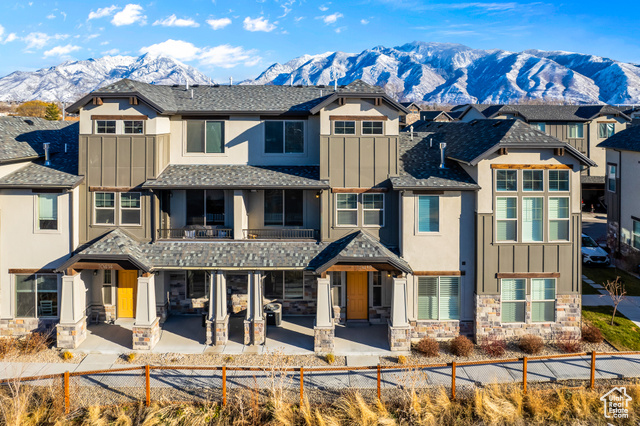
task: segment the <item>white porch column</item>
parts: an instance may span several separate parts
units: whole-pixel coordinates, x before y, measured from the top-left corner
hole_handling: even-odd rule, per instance
[[[240,240],[244,239],[243,230],[247,228],[248,224],[247,215],[247,211],[245,199],[245,195],[243,190],[233,190],[233,236],[235,240]]]
[[[155,276],[152,274],[145,274],[145,276],[138,277],[137,284],[137,293],[136,316],[133,328],[133,350],[149,350],[153,348],[159,339],[160,335],[159,318],[156,313],[156,303]]]
[[[330,278],[317,278],[317,306],[316,317],[314,327],[314,352],[321,354],[332,353],[334,349],[335,327],[333,316],[333,307],[330,282]]]
[[[62,285],[60,309],[60,322],[57,326],[57,348],[74,349],[86,339],[86,288],[79,272],[74,275],[64,275],[62,278]]]
[[[391,317],[389,328],[389,342],[391,351],[410,351],[411,347],[411,328],[408,319],[407,308],[408,304],[407,289],[407,278],[393,278],[393,283]]]
[[[228,322],[229,318],[227,310],[227,301],[226,278],[223,272],[218,271],[211,274],[211,278],[209,294],[209,313],[207,321],[206,343],[210,345],[222,345],[226,344],[228,337]]]
[[[248,296],[247,315],[245,321],[245,330],[244,341],[245,345],[254,344],[263,344],[266,337],[266,323],[263,310],[262,284],[263,276],[262,272],[254,271],[248,275]]]

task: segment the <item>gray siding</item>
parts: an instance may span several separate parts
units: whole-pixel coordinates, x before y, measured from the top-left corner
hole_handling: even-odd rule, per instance
[[[551,123],[547,122],[545,125],[545,129],[546,133],[562,141],[567,142],[582,153],[588,156],[590,155],[589,148],[589,129],[590,131],[589,123],[583,123],[583,138],[568,138],[568,123]]]

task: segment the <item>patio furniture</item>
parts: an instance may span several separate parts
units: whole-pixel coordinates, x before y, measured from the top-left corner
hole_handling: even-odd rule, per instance
[[[40,302],[40,315],[43,316],[53,316],[53,301],[47,300],[43,300],[41,301]]]

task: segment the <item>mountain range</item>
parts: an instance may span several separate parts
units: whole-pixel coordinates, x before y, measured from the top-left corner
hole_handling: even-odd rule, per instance
[[[583,104],[605,103],[614,104],[640,104],[640,66],[594,55],[557,51],[528,50],[521,52],[473,49],[460,44],[414,42],[391,48],[380,46],[357,53],[331,52],[315,55],[304,55],[283,64],[277,63],[270,66],[255,79],[243,81],[239,84],[312,85],[332,85],[337,75],[337,84],[344,85],[358,79],[380,86],[397,100],[449,104],[472,103],[512,103],[524,100],[539,100]],[[0,100],[30,100],[34,99],[71,101],[90,91],[122,78],[128,78],[156,84],[184,84],[186,78],[192,84],[207,84],[212,80],[194,68],[167,57],[155,57],[144,55],[139,57],[118,56],[66,62],[57,66],[32,72],[15,72],[0,79]]]

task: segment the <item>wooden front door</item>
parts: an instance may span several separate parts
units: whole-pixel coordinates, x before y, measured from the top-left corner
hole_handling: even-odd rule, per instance
[[[118,274],[117,307],[117,314],[118,318],[134,318],[135,314],[137,297],[137,283],[138,271],[132,270],[120,270]]]
[[[347,272],[347,320],[364,320],[368,319],[368,272]]]

